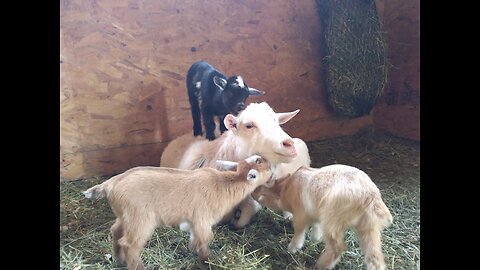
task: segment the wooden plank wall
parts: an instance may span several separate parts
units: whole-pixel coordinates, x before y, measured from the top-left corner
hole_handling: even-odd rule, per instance
[[[388,83],[385,88],[383,94],[375,108],[373,115],[375,128],[385,131],[397,136],[414,140],[420,141],[420,0],[415,0],[389,1],[377,0],[377,9],[383,16],[384,29],[386,33],[390,65]]]
[[[192,123],[185,85],[186,72],[193,62],[202,59],[210,62],[227,75],[241,74],[250,86],[268,92],[264,97],[250,97],[249,102],[266,101],[278,112],[300,109],[300,113],[283,127],[290,135],[309,141],[352,134],[365,126],[374,123],[371,115],[351,120],[335,117],[328,107],[321,77],[320,24],[315,0],[260,1],[256,0],[161,0],[130,1],[124,0],[62,0],[61,4],[60,29],[61,60],[60,119],[60,168],[61,180],[72,180],[93,176],[114,174],[138,165],[158,165],[161,152],[169,141],[182,134],[191,132]]]

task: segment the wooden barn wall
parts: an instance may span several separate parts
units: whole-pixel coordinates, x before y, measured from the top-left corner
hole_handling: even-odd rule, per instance
[[[61,180],[71,180],[94,176],[114,174],[139,165],[158,165],[161,153],[168,142],[178,136],[192,131],[192,122],[185,84],[186,73],[192,62],[203,59],[209,62],[228,75],[241,74],[250,86],[267,92],[264,97],[249,97],[249,102],[267,102],[278,112],[300,109],[300,113],[283,127],[291,136],[310,141],[352,134],[364,126],[373,124],[373,116],[367,116],[350,120],[336,117],[328,107],[321,77],[320,24],[315,0],[260,1],[256,0],[152,0],[138,1],[116,0],[62,0],[60,6],[60,55],[61,61],[60,88],[60,168]]]
[[[377,8],[380,14],[383,19],[384,29],[386,33],[390,65],[388,83],[374,111],[373,116],[374,125],[376,129],[382,130],[397,136],[414,140],[420,141],[420,0],[403,0],[389,1],[377,0]]]

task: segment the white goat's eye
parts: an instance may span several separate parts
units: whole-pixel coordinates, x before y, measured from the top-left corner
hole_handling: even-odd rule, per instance
[[[255,127],[252,123],[249,123],[245,124],[245,126],[247,129],[251,129],[251,128]]]
[[[261,164],[261,158],[257,158],[259,159],[256,159],[256,164]]]

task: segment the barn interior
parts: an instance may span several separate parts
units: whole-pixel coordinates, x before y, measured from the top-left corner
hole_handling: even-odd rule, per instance
[[[293,119],[281,126],[291,137],[301,138],[308,144],[313,168],[339,163],[355,166],[365,171],[379,188],[394,217],[394,224],[385,230],[383,245],[388,269],[419,269],[420,263],[420,2],[412,0],[306,0],[268,1],[246,0],[144,0],[60,1],[60,269],[126,269],[124,265],[112,261],[107,255],[112,254],[109,230],[115,218],[106,201],[90,202],[82,197],[81,191],[114,175],[137,166],[158,166],[162,152],[169,142],[182,135],[192,132],[192,120],[185,82],[188,68],[196,61],[206,60],[228,76],[240,74],[251,87],[267,92],[264,96],[249,97],[247,103],[267,102],[276,112],[300,111]],[[280,214],[264,209],[256,216],[252,225],[243,230],[233,231],[225,226],[220,226],[212,243],[213,258],[205,265],[197,263],[195,255],[188,251],[188,236],[177,229],[161,229],[156,232],[143,254],[148,269],[312,269],[324,245],[307,241],[301,254],[288,254],[286,247],[293,234],[291,222],[282,218]],[[366,269],[354,232],[347,235],[347,251],[335,269]]]

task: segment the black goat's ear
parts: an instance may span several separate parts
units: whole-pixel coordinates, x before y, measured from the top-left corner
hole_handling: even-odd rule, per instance
[[[217,76],[214,76],[213,78],[214,84],[218,86],[222,90],[224,89],[227,83],[228,82],[224,79]]]
[[[265,92],[263,91],[258,90],[254,88],[249,87],[249,95],[254,96],[260,96],[265,94]]]

